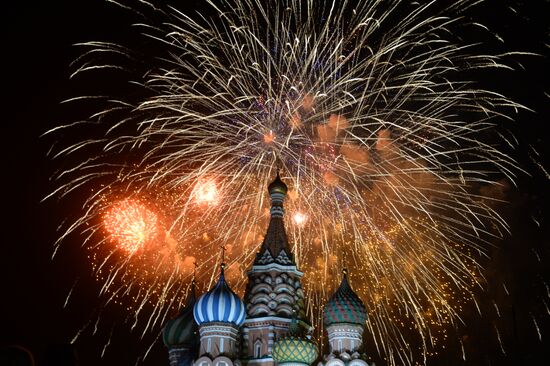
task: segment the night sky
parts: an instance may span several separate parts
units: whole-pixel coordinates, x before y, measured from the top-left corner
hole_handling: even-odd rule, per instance
[[[0,346],[19,345],[31,351],[39,365],[134,365],[157,335],[153,334],[140,341],[140,332],[130,332],[123,306],[111,306],[102,310],[97,296],[100,286],[94,279],[85,251],[76,243],[63,246],[55,259],[51,260],[57,228],[67,213],[77,209],[79,203],[50,200],[40,204],[41,199],[56,186],[48,179],[60,166],[46,156],[51,142],[39,136],[50,128],[83,117],[78,111],[60,104],[61,100],[83,94],[82,85],[69,82],[70,64],[81,52],[72,44],[94,40],[131,41],[130,23],[135,19],[118,7],[100,0],[15,1],[3,7],[2,35],[3,81],[8,83],[3,89],[2,147],[3,167],[2,182],[5,199],[3,219],[3,249],[0,258],[2,289],[0,335]],[[500,318],[491,311],[481,317],[471,308],[465,312],[466,329],[459,330],[471,356],[466,363],[460,359],[458,350],[452,349],[431,361],[428,365],[521,365],[550,358],[550,319],[542,300],[550,301],[545,284],[550,282],[549,179],[530,161],[526,149],[518,153],[520,164],[532,174],[518,177],[518,188],[504,192],[508,203],[501,210],[511,225],[512,235],[506,236],[487,263],[488,292],[480,299],[481,307],[491,307],[490,299],[495,298],[501,306]],[[540,154],[538,161],[550,171],[550,141],[546,126],[550,121],[550,89],[550,64],[548,60],[550,40],[550,2],[543,0],[507,1],[490,2],[476,15],[506,40],[507,48],[540,53],[542,57],[522,57],[516,73],[483,81],[536,111],[520,113],[512,130],[516,131],[521,146],[533,145]],[[142,365],[168,365],[167,353],[159,340]],[[100,311],[102,320],[95,335],[91,334],[92,324],[73,346],[70,339]],[[501,351],[495,335],[495,326],[502,330],[505,353]],[[171,1],[175,6],[185,11],[191,7],[186,1]],[[543,337],[540,341],[533,319],[537,322]],[[101,358],[104,345],[110,337],[111,343]],[[65,299],[73,287],[70,302],[64,307]],[[509,294],[504,293],[501,282],[507,283]]]

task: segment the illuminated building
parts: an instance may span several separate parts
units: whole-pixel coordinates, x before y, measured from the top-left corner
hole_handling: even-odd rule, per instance
[[[270,222],[264,239],[248,274],[248,282],[243,301],[232,291],[225,279],[223,262],[218,280],[212,289],[195,301],[194,284],[188,302],[178,317],[167,322],[163,334],[164,343],[169,348],[170,366],[235,366],[239,365],[260,366],[303,366],[313,364],[319,357],[318,348],[311,339],[312,327],[306,318],[304,306],[304,294],[301,284],[302,273],[298,269],[289,245],[283,221],[284,210],[283,204],[288,189],[278,175],[268,188],[271,201]],[[351,288],[344,270],[344,276],[339,287],[325,306],[323,319],[327,330],[330,353],[322,357],[320,366],[368,366],[364,355],[359,352],[362,345],[362,334],[367,315],[365,306]]]

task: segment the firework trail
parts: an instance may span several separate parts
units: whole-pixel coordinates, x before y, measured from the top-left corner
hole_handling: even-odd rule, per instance
[[[248,268],[265,232],[268,217],[267,186],[278,169],[290,189],[286,203],[287,225],[299,266],[305,273],[309,312],[321,338],[320,311],[344,263],[369,312],[369,352],[383,356],[390,365],[422,363],[446,343],[447,331],[460,322],[462,306],[475,300],[473,291],[484,284],[480,259],[487,253],[487,243],[507,230],[506,222],[499,216],[490,187],[511,182],[520,170],[509,152],[516,142],[503,126],[521,105],[474,83],[476,75],[489,69],[506,68],[506,55],[481,54],[479,45],[462,41],[458,35],[463,29],[486,35],[484,26],[468,21],[465,13],[479,1],[435,1],[423,3],[393,0],[357,1],[300,1],[208,0],[210,8],[202,13],[184,14],[175,9],[162,10],[141,1],[139,5],[164,20],[139,24],[143,50],[105,42],[84,42],[82,55],[75,63],[74,78],[88,73],[130,75],[121,96],[76,97],[72,102],[102,106],[87,119],[48,131],[53,137],[74,130],[90,138],[62,142],[53,155],[75,163],[57,174],[58,188],[50,195],[62,198],[85,192],[82,212],[61,235],[58,244],[74,232],[82,234],[107,301],[125,301],[133,312],[134,326],[157,331],[169,314],[183,303],[195,261],[199,278],[205,288],[212,281],[219,245],[228,247],[228,278],[242,293]]]

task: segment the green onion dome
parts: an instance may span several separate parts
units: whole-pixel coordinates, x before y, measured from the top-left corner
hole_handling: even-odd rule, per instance
[[[346,323],[357,324],[363,326],[367,319],[367,314],[365,306],[361,300],[351,288],[347,279],[346,271],[344,271],[344,275],[341,283],[339,287],[326,304],[323,313],[325,327],[334,324]]]
[[[299,363],[307,365],[311,365],[318,357],[318,350],[315,344],[308,339],[299,337],[293,335],[289,335],[275,342],[272,352],[272,357],[278,364],[287,363]]]
[[[166,346],[170,348],[177,347],[198,347],[199,343],[198,326],[193,315],[193,310],[196,300],[194,282],[185,306],[182,309],[177,317],[168,321],[163,330],[163,341]]]

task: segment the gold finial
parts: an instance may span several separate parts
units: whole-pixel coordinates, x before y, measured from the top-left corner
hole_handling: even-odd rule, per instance
[[[197,262],[195,261],[193,261],[193,270],[192,283],[195,284],[196,282],[196,270],[198,266]]]
[[[225,247],[227,246],[221,245],[220,247],[222,251],[222,258],[221,265],[224,266],[225,266],[225,252],[227,248]]]
[[[344,277],[346,277],[348,273],[347,262],[346,254],[345,251],[342,255],[342,273]]]

